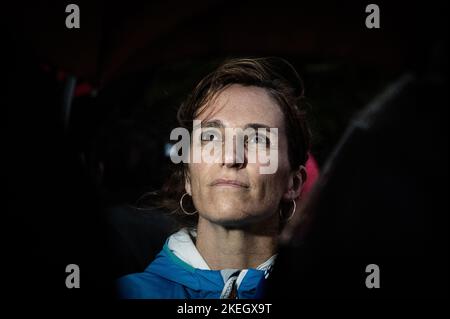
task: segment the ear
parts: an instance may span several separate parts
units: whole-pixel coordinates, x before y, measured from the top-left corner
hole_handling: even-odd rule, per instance
[[[185,187],[185,191],[191,196],[192,196],[191,185],[189,173],[189,169],[185,169],[184,172]]]
[[[284,194],[283,195],[283,199],[286,201],[291,201],[296,199],[299,197],[303,187],[304,183],[306,180],[307,176],[305,167],[302,164],[298,169],[298,170],[291,172],[289,176],[289,182],[288,187]]]

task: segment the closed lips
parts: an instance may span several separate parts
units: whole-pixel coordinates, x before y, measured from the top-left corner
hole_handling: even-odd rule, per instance
[[[224,186],[241,187],[248,188],[248,185],[242,182],[236,180],[218,179],[211,183],[211,186]]]

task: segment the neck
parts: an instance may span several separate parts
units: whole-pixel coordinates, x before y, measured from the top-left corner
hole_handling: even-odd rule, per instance
[[[196,247],[209,266],[212,270],[229,269],[240,269],[255,268],[264,262],[276,253],[278,233],[278,215],[257,224],[242,228],[235,228],[231,229],[221,225],[216,224],[199,216],[197,231]]]

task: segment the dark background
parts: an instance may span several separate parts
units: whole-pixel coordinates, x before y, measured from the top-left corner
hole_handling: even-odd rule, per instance
[[[120,262],[129,256],[114,253],[114,245],[123,241],[111,235],[111,223],[118,223],[113,208],[135,203],[142,194],[159,188],[167,172],[169,161],[163,152],[175,122],[176,109],[198,80],[225,58],[239,56],[281,56],[293,64],[304,80],[314,136],[312,153],[322,168],[353,116],[389,84],[405,73],[426,74],[436,60],[442,59],[442,48],[447,46],[447,6],[442,2],[413,3],[406,1],[376,1],[380,8],[381,29],[365,28],[365,1],[310,1],[294,3],[279,1],[267,5],[260,2],[222,1],[168,2],[139,4],[98,1],[78,1],[81,13],[81,29],[65,28],[65,0],[6,4],[6,33],[2,40],[2,47],[7,56],[2,60],[7,84],[3,103],[8,111],[4,134],[6,149],[3,173],[7,182],[7,222],[3,223],[6,251],[3,263],[7,268],[6,282],[14,295],[26,294],[46,298],[111,297],[110,280],[130,270]],[[65,266],[72,262],[81,267],[81,290],[65,288]],[[432,148],[436,157],[448,157],[447,139],[443,139],[436,145],[430,139],[416,151],[422,156]],[[442,172],[441,190],[448,190],[448,170],[446,166],[425,168]],[[146,228],[134,217],[120,224],[128,230],[134,226]],[[447,117],[447,102],[443,102],[435,116],[441,120]],[[158,248],[169,226],[165,224],[154,239]],[[144,221],[150,230],[156,225],[151,216]],[[67,94],[71,81],[75,81],[74,94]],[[444,291],[448,293],[448,276],[444,277]],[[427,113],[429,106],[421,104],[421,111]],[[442,72],[447,77],[446,60]],[[145,264],[148,257],[134,264]],[[396,236],[405,236],[399,228]],[[446,128],[437,133],[447,134]],[[70,109],[64,107],[71,100]],[[432,236],[432,228],[425,235]]]

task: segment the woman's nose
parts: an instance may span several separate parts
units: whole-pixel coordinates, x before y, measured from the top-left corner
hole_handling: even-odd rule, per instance
[[[242,168],[245,164],[245,149],[243,143],[236,142],[236,138],[232,138],[234,139],[227,142],[229,143],[225,143],[223,152],[224,156],[223,160],[223,164],[230,168],[236,167],[238,168]]]

